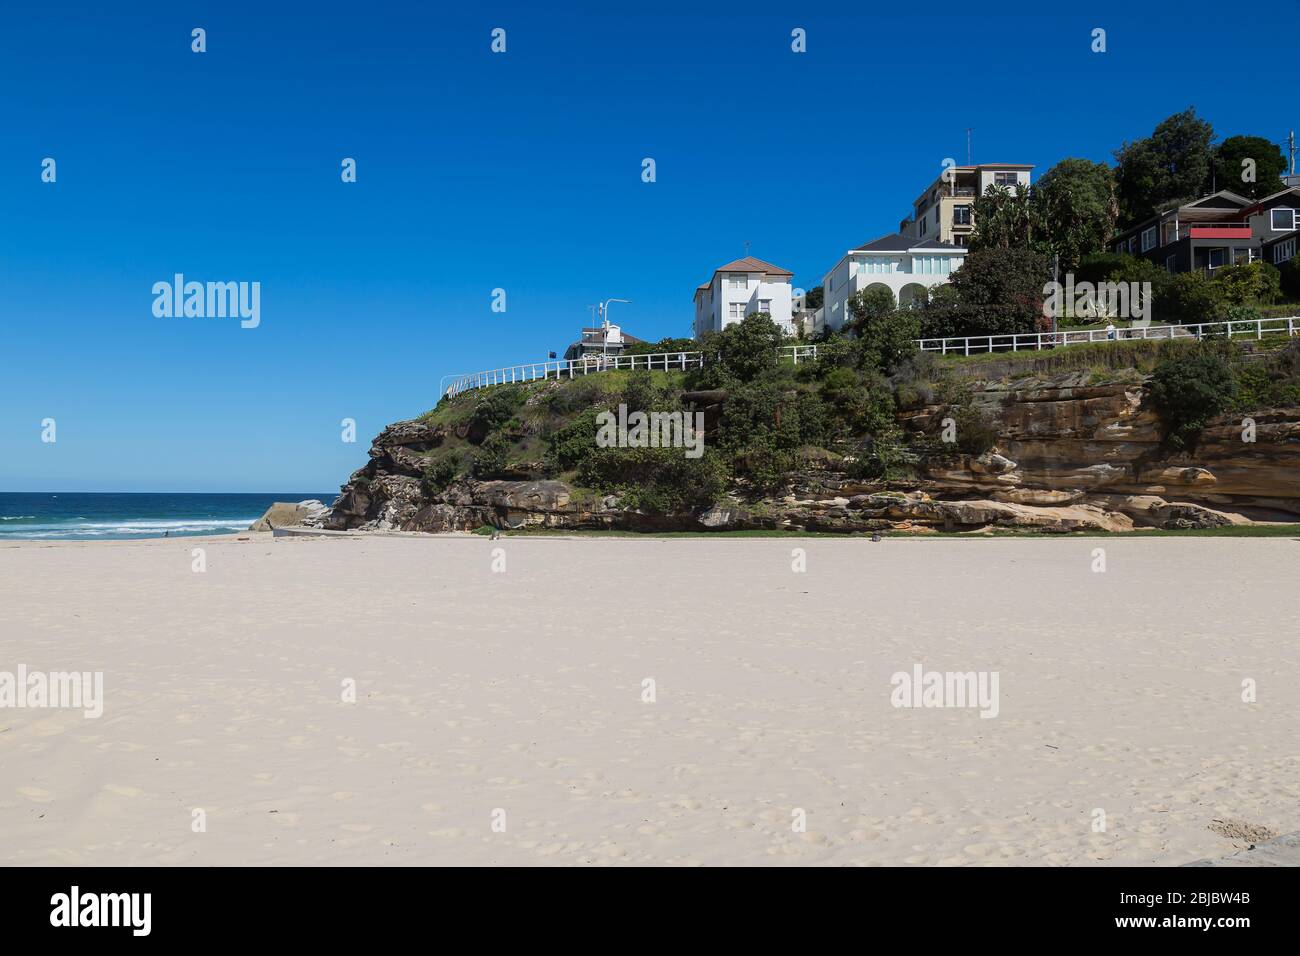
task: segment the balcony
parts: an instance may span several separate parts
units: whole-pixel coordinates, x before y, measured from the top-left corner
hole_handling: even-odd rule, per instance
[[[1251,240],[1253,231],[1248,223],[1207,223],[1198,225],[1194,224],[1188,226],[1186,235],[1194,239]]]

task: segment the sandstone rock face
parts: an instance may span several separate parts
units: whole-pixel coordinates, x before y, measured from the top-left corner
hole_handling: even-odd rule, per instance
[[[305,525],[324,520],[330,509],[318,500],[310,499],[294,503],[274,502],[259,520],[250,525],[249,531],[270,531],[276,528]]]
[[[369,450],[369,463],[353,475],[329,511],[305,520],[325,528],[441,532],[496,528],[667,530],[780,529],[846,532],[900,531],[914,533],[1016,529],[1040,532],[1125,531],[1137,528],[1211,528],[1262,520],[1296,520],[1300,515],[1300,408],[1264,409],[1253,413],[1256,441],[1244,442],[1241,417],[1224,416],[1210,423],[1194,451],[1174,454],[1162,449],[1162,427],[1141,383],[1095,384],[1087,373],[978,383],[972,398],[997,435],[993,449],[975,458],[955,453],[912,454],[917,479],[906,483],[863,480],[846,475],[843,456],[832,450],[803,450],[785,495],[753,502],[740,492],[713,506],[679,514],[653,515],[623,507],[617,495],[596,495],[553,480],[481,481],[463,479],[431,497],[420,486],[428,449],[437,448],[451,432],[417,421],[398,422],[385,428]],[[899,426],[917,437],[937,438],[949,409],[934,404],[899,412]],[[725,391],[689,393],[690,400],[716,417],[725,401]]]
[[[928,490],[961,495],[983,494],[997,501],[1050,505],[1054,497],[1104,508],[1114,507],[1118,496],[1163,496],[1166,505],[1137,519],[1140,526],[1206,527],[1252,519],[1293,520],[1300,512],[1300,408],[1264,409],[1249,416],[1256,422],[1256,442],[1244,442],[1241,416],[1221,416],[1206,427],[1194,452],[1170,453],[1162,448],[1161,421],[1145,399],[1145,388],[1136,384],[1083,385],[1077,373],[1018,387],[987,383],[976,394],[975,403],[986,411],[999,438],[993,452],[976,460],[934,461],[922,464]],[[918,433],[937,435],[944,408],[932,405],[900,416],[903,427]],[[1220,514],[1215,518],[1201,512],[1171,510],[1180,502]]]

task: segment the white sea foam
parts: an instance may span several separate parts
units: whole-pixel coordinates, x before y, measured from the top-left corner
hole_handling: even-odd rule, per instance
[[[258,518],[254,516],[245,518],[203,519],[123,519],[115,521],[84,521],[34,524],[0,531],[0,537],[45,538],[131,536],[161,536],[165,533],[180,534],[191,534],[244,531]]]

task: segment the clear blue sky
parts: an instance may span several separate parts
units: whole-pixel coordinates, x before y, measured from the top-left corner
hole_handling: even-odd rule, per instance
[[[962,13],[963,5],[916,5],[913,18],[854,3],[637,4],[621,15],[600,4],[559,7],[414,3],[8,3],[0,17],[0,294],[4,340],[0,401],[0,491],[181,491],[332,490],[365,461],[369,439],[385,424],[432,408],[442,374],[535,359],[565,348],[601,297],[631,298],[613,317],[642,339],[689,334],[693,288],[744,250],[794,271],[797,285],[812,286],[845,249],[892,231],[947,156],[966,161],[965,128],[974,127],[974,160],[1037,163],[1036,175],[1067,155],[1107,161],[1121,141],[1147,135],[1161,118],[1192,105],[1224,136],[1244,132],[1280,141],[1300,119],[1293,60],[1274,41],[1295,26],[1293,1],[1273,7],[1126,2],[1004,7],[1012,16]],[[232,319],[154,318],[150,287],[180,271],[193,279],[261,282],[261,326],[247,331]],[[341,418],[357,419],[358,444],[339,441]],[[491,28],[507,29],[507,54],[489,52]],[[340,182],[341,158],[357,159],[358,183]],[[1090,53],[1092,28],[1107,29],[1108,53]],[[190,30],[205,27],[209,52],[191,53]],[[790,52],[792,28],[807,29],[808,53]],[[58,443],[41,443],[41,419],[57,419]],[[40,182],[40,161],[56,158],[58,183]],[[641,158],[656,159],[658,182],[641,183]],[[507,289],[508,312],[491,312],[491,289]]]

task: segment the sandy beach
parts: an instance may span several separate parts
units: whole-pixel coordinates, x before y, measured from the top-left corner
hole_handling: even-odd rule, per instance
[[[473,537],[292,539],[251,536],[123,542],[25,542],[0,545],[0,670],[103,672],[103,716],[72,709],[0,708],[0,862],[7,864],[428,864],[1175,865],[1234,852],[1251,833],[1300,831],[1300,656],[1295,615],[1300,542],[1290,539],[1053,538],[983,540],[512,538]],[[891,676],[914,669],[998,674],[997,716],[968,707],[894,707]],[[806,551],[806,573],[792,570],[794,548]],[[205,549],[206,571],[194,571],[193,548]],[[1106,572],[1094,573],[1095,549],[1105,548]],[[1256,681],[1255,702],[1242,701],[1244,680]]]

